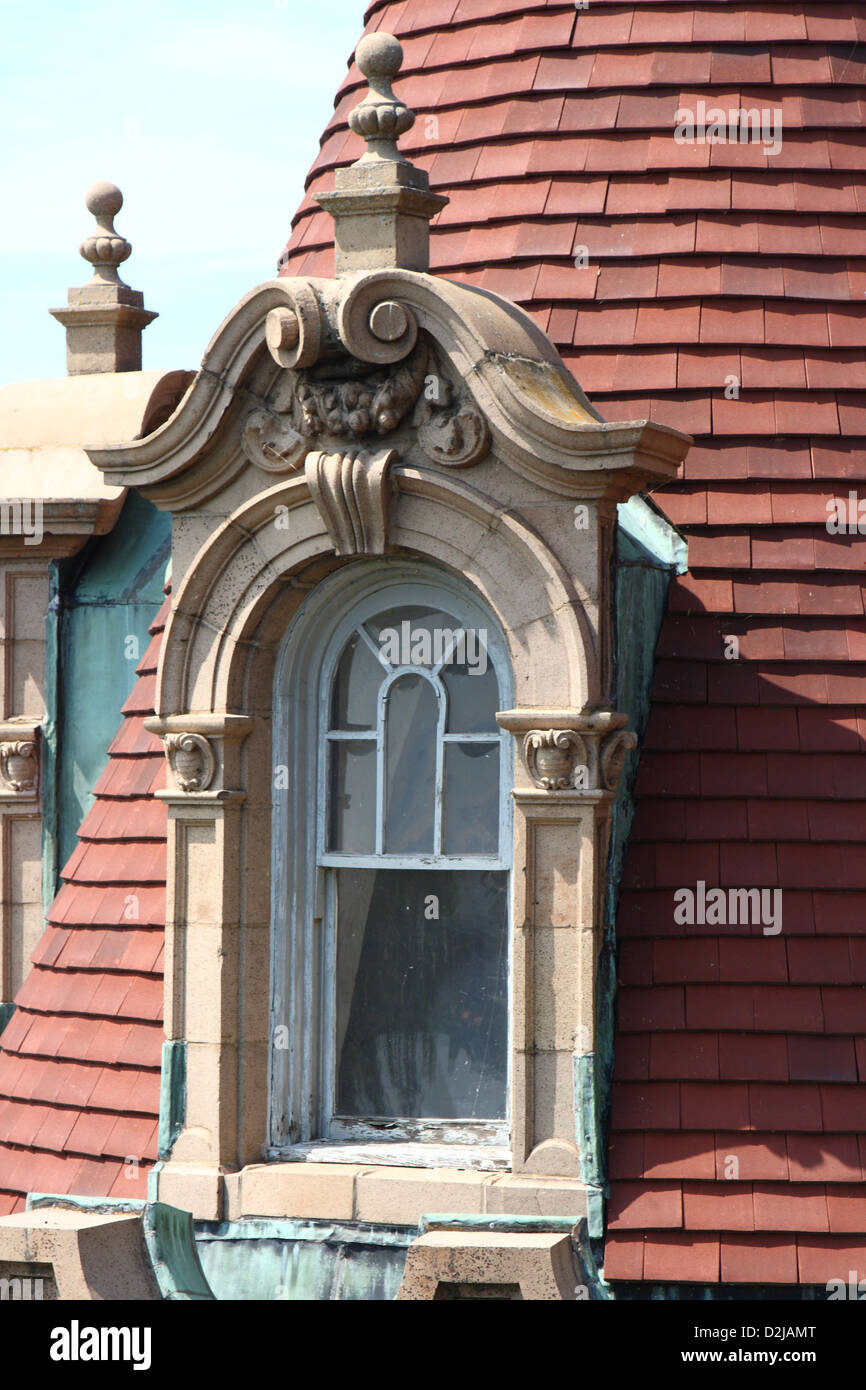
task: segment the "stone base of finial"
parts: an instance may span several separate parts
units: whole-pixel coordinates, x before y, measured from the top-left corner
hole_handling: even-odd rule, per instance
[[[142,364],[141,332],[158,314],[140,307],[143,301],[142,293],[123,287],[109,287],[113,293],[108,297],[101,286],[88,291],[89,287],[69,292],[70,305],[49,311],[67,330],[67,371],[69,375],[140,371]],[[118,288],[139,304],[119,302]]]
[[[447,203],[448,199],[419,188],[400,186],[382,181],[381,169],[372,163],[365,166],[370,176],[366,186],[320,194],[317,200],[335,219],[336,276],[365,270],[398,268],[422,272],[428,271],[430,263],[429,246],[430,220]],[[379,183],[374,182],[378,171]]]

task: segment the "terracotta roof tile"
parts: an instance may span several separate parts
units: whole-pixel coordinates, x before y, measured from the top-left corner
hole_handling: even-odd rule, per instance
[[[721,1278],[724,1283],[761,1284],[796,1284],[798,1277],[797,1247],[788,1237],[763,1232],[752,1234],[725,1234],[721,1242]]]
[[[718,1282],[720,1241],[716,1235],[668,1233],[662,1231],[646,1236],[644,1263],[644,1279],[667,1282],[673,1279],[689,1282],[714,1284]]]

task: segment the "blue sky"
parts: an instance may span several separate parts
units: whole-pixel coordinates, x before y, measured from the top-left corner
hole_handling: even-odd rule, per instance
[[[121,274],[160,315],[144,333],[144,368],[196,367],[215,328],[245,291],[273,274],[352,49],[363,30],[364,0],[150,0],[143,5],[74,0],[0,0],[0,177],[5,196],[0,228],[0,296],[4,329],[0,342],[0,383],[65,374],[65,334],[47,310],[65,304],[67,288],[87,281],[89,269],[76,250],[93,223],[82,199],[89,184],[106,178],[122,187],[125,203],[115,225],[134,245]]]

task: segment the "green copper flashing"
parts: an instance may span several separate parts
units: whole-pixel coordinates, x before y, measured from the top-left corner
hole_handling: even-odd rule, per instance
[[[117,1214],[126,1213],[137,1214],[145,1208],[144,1199],[128,1198],[116,1198],[100,1196],[81,1196],[66,1194],[31,1193],[27,1196],[25,1209],[29,1211],[44,1207],[49,1207],[78,1210],[92,1214]]]
[[[16,1007],[14,1002],[0,1002],[0,1035],[1,1035],[11,1019]]]
[[[158,1140],[158,1156],[161,1161],[167,1159],[183,1125],[186,1099],[186,1043],[183,1039],[164,1041],[162,1048],[159,1121]]]
[[[298,1218],[248,1218],[233,1222],[196,1221],[195,1228],[198,1254],[206,1277],[218,1300],[291,1301],[391,1301],[397,1296],[408,1248],[417,1235],[416,1227],[380,1226],[362,1222],[317,1220]]]
[[[573,1056],[575,1096],[575,1109],[577,1128],[576,1141],[579,1149],[581,1178],[587,1186],[602,1186],[604,1182],[604,1166],[600,1143],[596,1058],[595,1053],[577,1054]]]
[[[172,1301],[212,1301],[215,1296],[206,1278],[197,1253],[192,1214],[157,1201],[148,1203],[144,1208],[143,1225],[145,1242],[151,1265],[163,1298]]]
[[[418,1224],[418,1237],[435,1230],[448,1230],[474,1232],[483,1231],[523,1234],[557,1232],[572,1233],[581,1217],[553,1217],[512,1215],[504,1214],[491,1215],[439,1214],[422,1214]]]
[[[416,1227],[408,1226],[385,1226],[368,1223],[305,1218],[270,1218],[258,1217],[232,1221],[196,1221],[196,1238],[201,1241],[282,1241],[328,1243],[350,1242],[355,1245],[375,1246],[381,1248],[405,1248],[417,1237]]]

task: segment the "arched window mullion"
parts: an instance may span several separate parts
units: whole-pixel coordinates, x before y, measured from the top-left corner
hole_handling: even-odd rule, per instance
[[[447,713],[447,693],[441,680],[427,668],[409,665],[389,669],[389,673],[380,687],[377,703],[377,798],[376,855],[382,859],[383,865],[387,864],[388,858],[384,851],[385,824],[387,812],[385,783],[388,701],[391,689],[399,680],[407,676],[421,677],[432,686],[437,700],[437,717],[435,763],[433,855],[438,860],[441,856],[441,838],[444,766],[443,744]]]
[[[366,627],[362,622],[355,630],[383,668],[384,672],[390,672],[391,668],[389,664],[382,654],[381,647],[376,644],[366,629]]]

